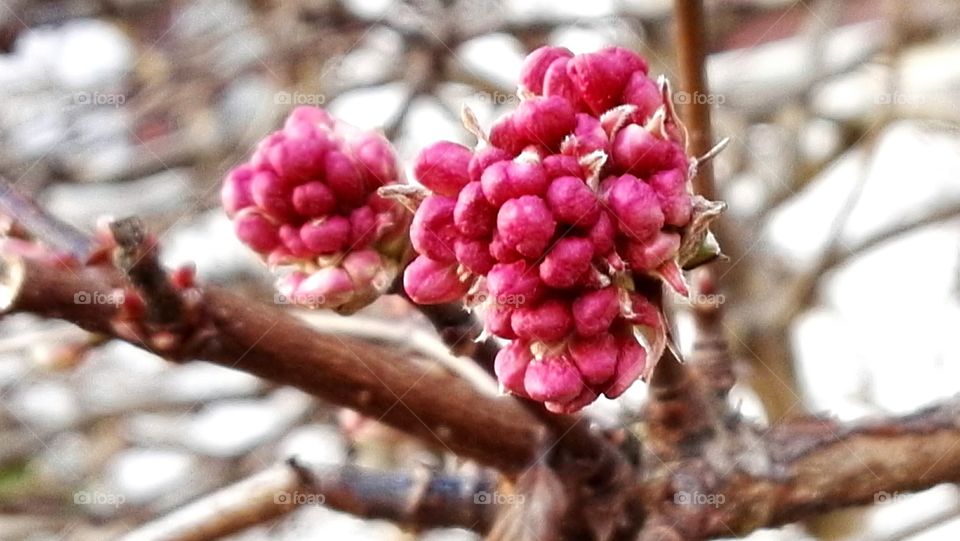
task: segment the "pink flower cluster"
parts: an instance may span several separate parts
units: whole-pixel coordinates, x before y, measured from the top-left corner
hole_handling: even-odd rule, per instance
[[[498,354],[495,371],[504,390],[543,402],[551,411],[574,412],[603,394],[612,398],[624,392],[662,352],[665,332],[658,295],[644,295],[657,280],[663,280],[681,294],[687,294],[677,257],[683,232],[691,220],[692,201],[687,182],[691,163],[685,151],[685,133],[674,115],[667,88],[648,77],[646,60],[625,48],[611,48],[576,56],[564,48],[544,47],[529,54],[522,69],[519,107],[496,122],[476,151],[451,142],[438,142],[421,152],[413,168],[417,180],[432,192],[420,205],[411,224],[410,239],[418,255],[404,273],[404,287],[417,303],[442,303],[470,296],[482,303],[486,331],[511,342]]]
[[[332,308],[344,313],[355,311],[375,299],[393,282],[407,246],[406,231],[410,216],[401,206],[376,194],[380,186],[398,182],[396,157],[390,143],[381,135],[360,130],[335,119],[322,109],[311,107],[298,107],[290,114],[283,128],[261,141],[249,161],[230,171],[222,187],[222,204],[233,221],[236,233],[240,240],[263,257],[272,267],[285,267],[288,271],[276,285],[286,301],[317,307]]]

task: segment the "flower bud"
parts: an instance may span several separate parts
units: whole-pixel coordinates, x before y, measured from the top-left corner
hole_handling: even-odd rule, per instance
[[[524,389],[533,400],[563,403],[574,399],[583,391],[583,382],[576,368],[568,357],[559,355],[549,355],[529,363],[524,380]]]
[[[327,153],[325,161],[326,183],[335,195],[339,204],[345,208],[354,208],[362,204],[370,193],[364,179],[363,173],[357,163],[344,152],[334,150]]]
[[[501,207],[506,201],[526,195],[540,196],[545,194],[549,181],[545,175],[542,166],[538,163],[529,163],[513,161],[496,162],[486,169],[482,175],[481,180],[482,191],[488,201],[495,207]]]
[[[481,183],[475,181],[466,185],[459,193],[454,210],[454,222],[458,229],[464,236],[475,239],[488,237],[494,231],[496,219],[496,210],[487,200],[483,194]]]
[[[640,177],[645,178],[651,174],[664,169],[677,168],[686,170],[686,158],[681,147],[675,142],[659,138],[640,125],[634,124],[628,124],[615,135],[612,147],[612,153],[613,163],[622,170]]]
[[[350,239],[351,229],[349,220],[341,216],[331,216],[326,218],[319,218],[306,223],[300,229],[300,237],[307,249],[322,255],[335,253],[346,247]]]
[[[576,331],[580,335],[586,337],[593,337],[605,332],[608,332],[614,320],[620,313],[619,297],[617,291],[613,286],[584,293],[573,301],[572,308],[572,315]]]
[[[454,244],[458,234],[454,221],[454,213],[455,201],[449,197],[434,195],[428,197],[422,202],[413,219],[410,231],[410,236],[413,247],[417,252],[437,261],[448,263],[455,261]]]
[[[617,219],[619,230],[631,238],[638,241],[643,241],[656,235],[664,225],[664,218],[656,194],[650,186],[631,175],[624,175],[612,182],[607,197],[607,202]]]
[[[463,282],[457,272],[457,263],[448,264],[435,261],[421,254],[405,268],[403,281],[405,291],[416,304],[439,304],[456,300],[464,296],[469,288],[469,283]]]
[[[256,209],[247,208],[239,212],[234,219],[234,229],[237,236],[242,242],[259,252],[269,252],[279,246],[278,228],[275,224]]]
[[[557,149],[563,139],[577,124],[574,109],[567,100],[557,96],[538,97],[523,101],[514,114],[513,124],[518,133],[523,135],[527,141],[551,149]]]
[[[520,85],[529,91],[535,94],[540,94],[543,92],[544,80],[548,67],[556,60],[562,58],[568,59],[573,57],[573,53],[567,49],[561,47],[543,46],[530,53],[526,58],[521,68],[520,81]]]
[[[517,338],[517,334],[513,330],[511,322],[514,308],[505,304],[500,304],[497,299],[493,299],[493,302],[488,303],[485,308],[484,317],[484,323],[486,331],[503,339],[512,340]]]
[[[686,181],[686,171],[679,169],[668,169],[652,175],[648,182],[656,193],[665,218],[665,224],[680,227],[687,225],[690,221],[692,213],[692,199],[687,190]]]
[[[490,255],[489,248],[489,244],[480,240],[459,238],[455,240],[454,249],[457,261],[473,274],[484,275],[489,272],[492,267],[497,261]]]
[[[556,299],[549,299],[536,306],[522,306],[514,310],[511,320],[511,325],[515,333],[521,338],[549,343],[559,341],[568,334],[571,326],[570,310],[566,302]]]
[[[595,115],[599,115],[617,105],[630,78],[634,72],[646,73],[647,69],[646,62],[636,53],[620,47],[610,47],[593,53],[578,55],[568,62],[567,71],[570,79],[579,91],[581,98]]]
[[[251,192],[251,183],[255,170],[246,164],[235,168],[228,173],[221,190],[221,200],[226,213],[231,217],[241,210],[254,204]]]
[[[624,251],[624,258],[632,270],[639,272],[647,272],[655,270],[667,261],[676,257],[680,246],[680,235],[676,233],[658,232],[655,236],[644,242],[628,242]]]
[[[342,268],[332,267],[325,267],[311,274],[302,281],[296,289],[293,298],[296,302],[313,306],[335,308],[350,300],[354,293],[354,285],[348,274]]]
[[[661,91],[655,81],[642,72],[635,72],[631,77],[623,93],[623,102],[637,106],[637,108],[633,115],[634,122],[641,124],[654,114],[655,112],[663,103]]]
[[[324,183],[317,181],[311,181],[296,187],[292,193],[292,203],[294,208],[299,215],[306,217],[316,217],[328,214],[334,210],[336,206],[336,200],[334,194]]]
[[[545,202],[539,197],[528,195],[516,199],[512,199],[504,203],[497,216],[497,230],[504,242],[519,253],[529,258],[535,258],[540,256],[550,243],[557,225]]]
[[[606,397],[613,399],[621,395],[642,375],[646,365],[647,352],[636,340],[633,336],[626,336],[619,339],[619,351],[615,375],[609,386],[603,393]]]
[[[613,335],[606,333],[593,338],[577,338],[571,341],[569,345],[570,356],[587,385],[600,386],[609,381],[614,376],[617,365],[619,349]]]
[[[594,193],[585,183],[582,179],[571,176],[561,176],[552,181],[546,193],[546,200],[554,217],[558,222],[583,227],[592,227],[600,216],[600,210],[597,199]]]
[[[495,146],[488,146],[476,151],[471,158],[468,168],[469,175],[471,182],[480,182],[482,174],[490,165],[497,162],[510,160],[514,157],[502,149]]]
[[[456,197],[461,190],[470,180],[469,167],[472,156],[470,149],[455,143],[442,141],[434,144],[421,151],[414,164],[414,174],[418,181],[434,193],[446,196]]]
[[[522,396],[527,396],[524,387],[524,380],[527,369],[533,357],[529,350],[529,346],[526,342],[518,340],[510,343],[497,353],[494,364],[494,371],[503,389],[512,393]]]
[[[491,296],[498,299],[507,298],[517,298],[532,303],[538,300],[542,292],[542,288],[539,277],[538,270],[535,266],[530,266],[524,261],[519,261],[512,263],[499,263],[493,266],[487,275],[486,286]]]
[[[575,285],[581,277],[589,270],[594,251],[593,245],[588,239],[573,237],[565,237],[556,242],[545,257],[539,268],[540,277],[546,285],[556,288],[569,288]]]

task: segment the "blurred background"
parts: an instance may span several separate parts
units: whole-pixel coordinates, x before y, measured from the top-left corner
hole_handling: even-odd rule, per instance
[[[318,105],[361,127],[384,129],[408,164],[418,148],[442,138],[474,144],[459,122],[460,105],[469,104],[485,126],[516,105],[515,83],[524,54],[548,42],[583,53],[611,43],[631,47],[650,59],[651,71],[677,81],[669,0],[422,0],[167,1],[163,0],[0,0],[0,174],[62,219],[90,232],[99,216],[140,215],[161,238],[166,264],[196,263],[202,281],[229,285],[265,302],[273,302],[269,272],[235,238],[218,204],[221,177],[296,105]],[[960,389],[960,137],[960,3],[950,0],[724,0],[708,1],[710,93],[675,96],[680,104],[704,100],[714,106],[715,135],[732,140],[715,164],[720,191],[730,208],[717,233],[730,259],[720,265],[727,334],[736,355],[739,383],[731,396],[743,414],[763,421],[825,411],[845,420],[914,410]],[[67,323],[16,316],[0,321],[0,540],[104,540],[295,453],[314,462],[404,469],[465,467],[383,426],[251,376],[198,362],[174,365],[120,342],[101,342]],[[941,486],[917,495],[879,495],[877,505],[751,536],[756,540],[954,540],[960,538],[960,494],[954,486]],[[364,521],[313,504],[278,521],[249,530],[230,539],[479,539],[464,530],[408,534],[387,523]],[[386,297],[350,320],[319,312],[303,316],[319,327],[395,344],[416,356],[463,364],[443,353],[428,329],[400,300]],[[603,425],[624,424],[643,402],[643,385],[636,385],[623,400],[597,403],[588,410]],[[682,343],[691,340],[683,306],[676,306]]]

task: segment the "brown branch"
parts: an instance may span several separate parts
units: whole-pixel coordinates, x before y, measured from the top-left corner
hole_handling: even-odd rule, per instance
[[[381,472],[350,466],[315,468],[291,461],[273,467],[205,496],[126,534],[120,541],[210,541],[287,514],[300,505],[322,505],[370,519],[385,519],[414,528],[457,527],[485,531],[491,526],[495,506],[478,504],[475,495],[493,490],[490,481],[467,482],[459,478],[442,475],[424,475],[420,478],[397,472]]]
[[[206,287],[199,292],[200,320],[195,327],[205,329],[202,338],[179,340],[177,348],[162,352],[163,356],[174,361],[201,359],[256,375],[275,382],[296,387],[332,403],[348,407],[454,453],[514,474],[538,459],[544,440],[543,427],[512,399],[486,396],[461,379],[397,356],[393,351],[350,338],[316,333],[294,317],[278,309],[258,304],[216,287]],[[80,292],[108,294],[126,279],[114,268],[91,267],[67,271],[7,254],[0,263],[0,307],[6,313],[27,312],[46,317],[66,319],[90,331],[130,340],[128,333],[119,333],[115,322],[120,310],[115,304],[77,304],[74,295]]]

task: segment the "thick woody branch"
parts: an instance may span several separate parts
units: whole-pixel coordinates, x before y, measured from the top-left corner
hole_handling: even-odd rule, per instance
[[[210,541],[276,518],[292,511],[299,505],[322,505],[366,518],[391,520],[396,523],[420,529],[436,527],[461,527],[485,532],[492,522],[495,506],[478,504],[474,496],[493,489],[489,481],[469,482],[455,477],[425,474],[419,477],[396,472],[381,472],[348,466],[313,468],[291,461],[276,465],[255,475],[203,497],[171,513],[146,524],[123,536],[120,541]]]
[[[300,389],[335,404],[348,407],[454,453],[509,472],[517,472],[537,459],[544,438],[543,429],[515,400],[484,395],[463,380],[429,365],[417,365],[387,349],[346,337],[317,333],[286,312],[252,302],[215,286],[200,290],[201,320],[195,325],[203,330],[190,340],[181,340],[178,349],[161,352],[170,360],[202,359]],[[65,271],[32,260],[6,255],[0,264],[0,309],[7,313],[24,312],[71,321],[90,331],[127,339],[114,322],[120,311],[116,304],[75,302],[75,294],[85,291],[90,297],[105,296],[126,279],[116,268],[90,267]]]

